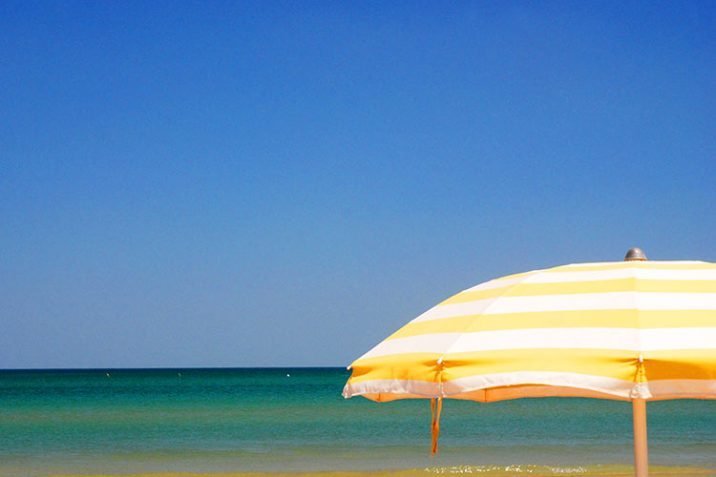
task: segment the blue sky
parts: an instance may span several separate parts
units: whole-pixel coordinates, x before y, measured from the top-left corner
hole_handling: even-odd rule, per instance
[[[0,368],[346,365],[405,322],[460,289],[497,276],[572,262],[620,260],[628,247],[640,245],[652,259],[716,259],[716,35],[714,2],[1,2],[0,15]]]

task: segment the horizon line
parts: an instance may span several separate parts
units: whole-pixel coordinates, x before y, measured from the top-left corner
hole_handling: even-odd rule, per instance
[[[149,367],[73,367],[61,368],[57,367],[53,368],[0,368],[0,372],[46,371],[154,371],[166,370],[170,371],[177,370],[245,370],[268,369],[346,369],[346,366],[179,366],[159,367],[151,366]]]

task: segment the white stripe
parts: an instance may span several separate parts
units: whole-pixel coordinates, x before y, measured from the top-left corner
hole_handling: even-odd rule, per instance
[[[633,278],[646,280],[683,281],[716,281],[716,264],[713,269],[697,269],[689,270],[669,269],[625,268],[607,270],[558,271],[540,270],[524,273],[516,277],[510,277],[494,279],[466,289],[462,293],[480,290],[505,288],[520,283],[552,283],[573,282],[604,281],[628,278]]]
[[[439,334],[430,334],[420,335],[383,341],[358,359],[359,360],[381,356],[417,352],[436,353],[443,354],[461,337],[461,333],[441,333]]]
[[[672,328],[650,329],[610,328],[564,328],[490,331],[462,334],[449,349],[446,353],[460,353],[484,351],[519,349],[600,349],[645,351],[703,349],[713,349],[716,345],[716,326],[712,328]]]
[[[623,328],[553,328],[488,331],[465,333],[439,333],[413,336],[388,340],[382,342],[359,359],[410,353],[445,354],[524,349],[587,349],[628,350],[637,352],[648,351],[702,349],[714,349],[716,345],[716,326],[711,328],[669,328],[647,329]]]
[[[626,398],[632,393],[635,383],[608,377],[590,375],[578,373],[561,372],[520,371],[508,373],[498,373],[470,376],[453,380],[443,384],[443,388],[446,395],[456,395],[472,391],[510,386],[529,385],[557,386],[567,388],[584,389]],[[524,395],[524,389],[517,392]],[[498,396],[490,400],[499,400]],[[516,397],[510,393],[510,398]],[[531,396],[540,395],[531,393]]]
[[[623,269],[592,271],[566,271],[542,273],[531,275],[524,280],[525,283],[551,283],[597,281],[604,281],[629,278],[634,278],[642,280],[687,281],[716,281],[716,268],[712,269],[677,270],[633,268],[634,269]]]
[[[651,394],[655,400],[664,399],[681,399],[685,398],[700,399],[716,399],[716,380],[678,379],[680,380],[663,380],[649,381],[647,384]]]
[[[375,400],[380,394],[383,400],[391,400],[386,395],[393,395],[397,398],[410,397],[426,397],[469,398],[480,401],[496,401],[526,397],[559,396],[612,397],[617,400],[629,400],[637,395],[648,400],[681,399],[685,398],[700,399],[716,399],[716,380],[696,380],[692,379],[651,381],[647,383],[636,384],[632,382],[611,378],[577,373],[533,372],[499,373],[466,377],[444,383],[441,388],[440,384],[421,381],[405,380],[375,380],[356,383],[347,383],[342,393],[345,398],[362,395]],[[481,390],[487,392],[482,395],[478,394]]]
[[[681,379],[677,380],[657,380],[639,384],[613,378],[576,373],[556,372],[523,371],[510,373],[499,373],[471,376],[454,380],[443,384],[444,395],[449,397],[484,389],[490,390],[486,400],[493,401],[523,397],[532,397],[556,395],[579,395],[579,393],[570,390],[583,389],[627,399],[638,397],[651,400],[686,398],[701,399],[716,399],[716,380]],[[535,385],[533,389],[512,386]],[[554,392],[553,387],[563,388]],[[546,387],[540,389],[540,384]]]
[[[598,281],[606,281],[633,278],[641,280],[676,281],[716,281],[716,265],[711,269],[696,269],[688,270],[670,269],[626,268],[604,270],[558,271],[551,271],[554,269],[539,270],[523,273],[518,276],[493,279],[464,290],[459,293],[466,293],[474,291],[507,288],[517,284],[526,283],[532,284],[543,283],[572,283]],[[558,267],[562,269],[566,267]]]
[[[525,397],[554,396],[585,396],[591,393],[598,393],[605,397],[612,396],[616,399],[628,399],[637,385],[632,382],[607,377],[565,372],[545,372],[524,371],[520,372],[485,374],[456,379],[442,384],[415,380],[373,380],[354,383],[348,382],[344,388],[342,393],[345,398],[361,395],[374,399],[380,394],[396,394],[405,397],[447,397],[459,398],[471,394],[474,400],[487,401],[495,401]],[[488,390],[489,395],[477,396],[473,394],[481,390]],[[517,388],[513,386],[532,385],[528,388],[523,387]]]
[[[711,263],[697,260],[675,260],[663,261],[649,260],[647,263],[645,268],[657,268],[662,264],[667,266],[674,265],[700,265],[707,264],[711,265]],[[554,267],[551,269],[560,268],[570,268],[593,267],[597,267],[612,268],[626,262],[613,262],[598,262],[576,263]],[[635,268],[639,265],[634,266],[629,268]],[[645,263],[643,262],[634,262],[637,263]]]
[[[395,394],[404,397],[412,397],[416,396],[425,397],[436,397],[440,396],[440,385],[437,383],[421,381],[390,379],[392,380],[374,380],[355,383],[348,382],[345,386],[342,393],[344,398],[349,398],[355,396],[362,395]]]
[[[427,311],[412,321],[418,322],[444,318],[482,314],[491,314],[489,315],[512,313],[563,311],[628,309],[651,310],[716,310],[716,293],[669,293],[647,292],[614,292],[603,293],[499,297],[454,304],[439,305]]]

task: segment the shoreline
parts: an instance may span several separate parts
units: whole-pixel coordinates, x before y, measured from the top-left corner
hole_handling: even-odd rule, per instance
[[[318,471],[308,472],[304,471],[254,472],[151,472],[129,473],[70,473],[46,474],[46,477],[311,477],[429,477],[435,475],[477,475],[485,477],[518,477],[523,475],[533,477],[569,476],[574,477],[633,477],[633,466],[616,465],[568,466],[563,467],[535,465],[509,466],[465,466],[432,467],[413,469],[370,471]],[[711,469],[694,467],[651,466],[649,470],[650,477],[716,477],[716,468]],[[0,477],[5,477],[5,474],[0,471]]]

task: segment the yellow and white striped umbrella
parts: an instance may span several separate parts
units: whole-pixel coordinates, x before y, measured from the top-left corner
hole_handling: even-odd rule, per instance
[[[696,261],[632,261],[576,264],[517,274],[489,281],[460,292],[420,315],[351,364],[352,374],[343,391],[345,398],[360,395],[376,402],[408,398],[454,398],[486,402],[525,397],[572,396],[625,400],[653,400],[683,398],[716,399],[716,264]]]

